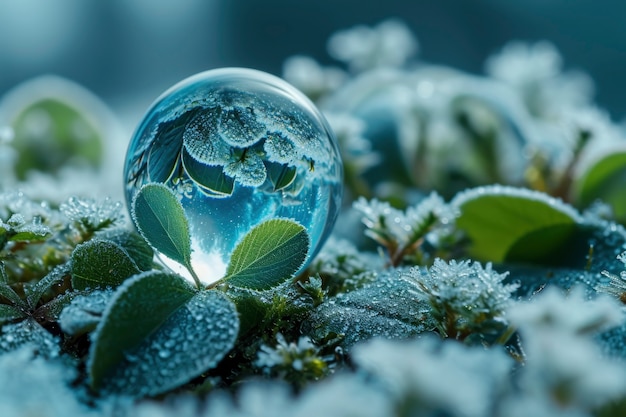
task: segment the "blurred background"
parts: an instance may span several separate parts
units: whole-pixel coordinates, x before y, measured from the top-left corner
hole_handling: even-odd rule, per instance
[[[387,0],[379,2],[364,2],[360,0],[181,0],[173,1],[127,0],[92,1],[76,0],[0,0],[0,96],[18,83],[39,75],[52,73],[76,81],[102,98],[122,121],[125,128],[132,129],[152,101],[168,87],[191,74],[215,67],[230,66],[252,67],[280,75],[283,61],[294,53],[311,55],[323,63],[332,63],[326,52],[326,41],[333,32],[359,24],[374,24],[391,17],[398,17],[413,30],[420,43],[419,59],[454,67],[478,74],[483,73],[485,59],[512,40],[534,41],[543,39],[551,41],[563,55],[565,67],[583,70],[595,80],[596,102],[617,120],[622,120],[626,112],[623,75],[626,71],[626,32],[622,28],[626,15],[626,2],[619,0],[594,1],[588,0]]]

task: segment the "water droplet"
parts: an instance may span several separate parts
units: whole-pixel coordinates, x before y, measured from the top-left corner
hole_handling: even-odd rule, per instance
[[[305,96],[280,79],[258,71],[242,69],[223,69],[205,72],[184,80],[169,90],[153,104],[135,133],[128,148],[125,170],[126,195],[128,203],[143,184],[155,182],[166,184],[179,198],[188,218],[192,241],[192,266],[206,283],[221,278],[235,246],[250,229],[262,222],[274,218],[290,218],[306,227],[312,240],[308,260],[312,259],[330,233],[340,207],[342,191],[342,164],[334,137],[322,115]],[[161,254],[161,259],[176,272],[187,275],[184,268]]]

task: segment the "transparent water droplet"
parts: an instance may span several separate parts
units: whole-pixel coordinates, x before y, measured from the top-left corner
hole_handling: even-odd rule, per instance
[[[205,72],[184,80],[166,92],[153,104],[135,133],[129,145],[125,168],[126,197],[129,204],[138,190],[146,183],[159,182],[167,185],[179,198],[188,218],[192,241],[192,265],[203,281],[210,282],[222,277],[234,247],[249,230],[264,221],[274,218],[293,219],[306,227],[311,239],[311,247],[307,260],[312,259],[330,233],[340,207],[342,191],[342,164],[335,139],[322,115],[305,96],[280,79],[258,71],[242,69],[223,69]],[[160,258],[179,274],[187,275],[184,268],[161,254]]]

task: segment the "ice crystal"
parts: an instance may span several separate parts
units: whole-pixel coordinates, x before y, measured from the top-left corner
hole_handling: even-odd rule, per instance
[[[391,19],[382,22],[373,28],[365,26],[357,26],[347,30],[337,32],[328,40],[328,50],[331,56],[348,64],[353,71],[362,71],[380,67],[400,67],[417,52],[418,46],[417,41],[404,23]]]
[[[626,270],[621,271],[619,275],[616,275],[607,271],[603,271],[603,275],[609,278],[610,282],[608,284],[602,285],[597,286],[596,289],[601,292],[605,292],[614,296],[623,303],[626,304]],[[618,258],[624,265],[626,268],[626,252],[622,252],[618,257]]]

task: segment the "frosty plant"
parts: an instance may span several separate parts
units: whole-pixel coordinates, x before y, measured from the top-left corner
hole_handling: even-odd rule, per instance
[[[153,395],[170,390],[214,367],[233,348],[239,332],[239,319],[235,305],[222,290],[231,287],[255,291],[267,290],[287,280],[300,268],[307,254],[309,243],[308,235],[302,226],[288,220],[276,219],[265,222],[250,231],[234,250],[225,276],[209,288],[204,288],[190,264],[190,239],[184,211],[170,190],[159,184],[148,184],[141,188],[134,201],[132,213],[138,229],[148,242],[158,250],[187,267],[194,278],[196,289],[177,274],[158,271],[141,272],[137,270],[115,290],[93,334],[88,364],[92,386],[143,395]],[[73,275],[79,286],[102,288],[119,284],[118,282],[103,281],[100,274],[91,274]],[[82,264],[98,262],[96,258],[102,259],[103,246],[92,248],[78,247],[86,253],[75,255],[76,261]]]

